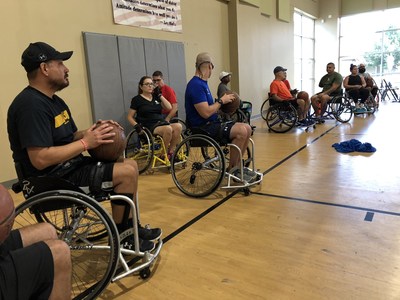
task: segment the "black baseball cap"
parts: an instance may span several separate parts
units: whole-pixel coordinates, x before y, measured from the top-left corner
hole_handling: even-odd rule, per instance
[[[275,74],[281,71],[287,71],[287,69],[282,67],[283,66],[279,66],[275,67],[273,71],[274,73]]]
[[[29,45],[23,53],[21,59],[21,64],[28,73],[38,68],[42,62],[46,62],[52,60],[68,60],[72,55],[74,51],[60,52],[58,51],[51,46],[43,42],[37,42],[31,43]]]

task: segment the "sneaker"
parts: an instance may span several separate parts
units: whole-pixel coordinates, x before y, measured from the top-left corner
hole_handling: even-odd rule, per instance
[[[142,227],[139,223],[138,228],[139,238],[146,241],[152,241],[157,240],[161,237],[162,233],[162,230],[159,228],[152,228]]]
[[[317,123],[315,124],[321,124],[325,123],[325,120],[324,119],[320,117],[321,118],[316,118],[315,122]]]
[[[241,173],[240,169],[236,169],[232,174],[234,176],[238,178],[239,179],[234,178],[233,180],[236,182],[241,182]],[[244,171],[243,174],[243,181],[250,182],[253,180],[253,177],[249,175]]]
[[[246,167],[245,167],[243,171],[245,172],[243,173],[253,178],[255,178],[257,175],[257,173],[250,169]]]
[[[131,233],[131,229],[126,231],[130,231],[130,233],[127,234],[125,238],[121,238],[120,244],[122,248],[129,250],[135,250],[134,238],[132,234]],[[143,240],[139,238],[139,248],[141,252],[151,251],[155,248],[155,244],[151,241]],[[121,234],[121,236],[124,236],[126,234]]]
[[[366,112],[365,108],[355,108],[357,109],[353,112],[357,114],[361,114],[365,112]]]

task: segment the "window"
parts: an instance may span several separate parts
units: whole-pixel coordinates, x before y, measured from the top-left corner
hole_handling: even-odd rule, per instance
[[[294,21],[294,73],[295,83],[293,87],[297,88],[299,90],[307,91],[310,95],[314,93],[314,87],[315,77],[314,73],[315,63],[315,20],[295,10],[293,19]]]
[[[340,53],[339,72],[345,76],[350,73],[349,68],[351,63],[355,64],[364,63],[368,72],[372,75],[379,87],[382,78],[396,86],[400,86],[400,20],[398,17],[400,10],[399,8],[360,14],[341,18],[340,23]]]

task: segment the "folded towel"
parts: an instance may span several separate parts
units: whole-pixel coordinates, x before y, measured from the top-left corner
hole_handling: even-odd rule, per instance
[[[374,152],[377,150],[369,143],[362,143],[359,141],[355,139],[351,139],[351,140],[333,144],[332,147],[334,147],[337,151],[342,153],[357,152]]]

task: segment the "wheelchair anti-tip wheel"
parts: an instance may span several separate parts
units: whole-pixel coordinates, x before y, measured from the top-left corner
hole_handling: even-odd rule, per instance
[[[208,136],[200,134],[194,134],[184,139],[177,147],[174,153],[171,168],[173,180],[177,187],[185,194],[191,197],[204,197],[209,195],[218,188],[225,174],[225,162],[224,155],[221,148],[217,142]],[[188,153],[184,162],[176,163],[180,161],[178,155],[183,152]]]
[[[70,246],[72,263],[72,293],[73,299],[94,299],[104,290],[111,280],[117,266],[119,249],[117,229],[110,216],[97,201],[83,194],[70,191],[52,191],[39,194],[28,199],[17,207],[14,225],[15,229],[30,225],[36,224],[45,220],[56,228],[59,239],[64,241]],[[98,232],[105,232],[102,237],[92,238]]]
[[[150,166],[153,160],[154,152],[153,145],[154,147],[153,138],[151,132],[147,128],[143,128],[139,133],[135,130],[131,131],[128,135],[127,140],[127,144],[124,155],[126,159],[127,158],[135,160],[138,166],[139,174],[144,173]]]

